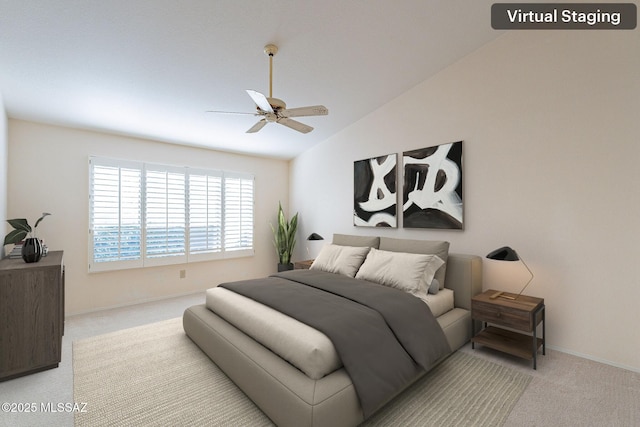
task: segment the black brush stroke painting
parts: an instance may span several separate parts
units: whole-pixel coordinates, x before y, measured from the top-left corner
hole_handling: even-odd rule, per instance
[[[397,200],[396,189],[397,155],[391,154],[354,162],[354,225],[370,227],[397,227]]]
[[[404,178],[403,187],[403,228],[463,229],[463,194],[462,141],[409,151],[403,153]]]

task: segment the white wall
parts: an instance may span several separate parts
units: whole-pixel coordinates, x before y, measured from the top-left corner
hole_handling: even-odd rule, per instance
[[[66,313],[71,314],[203,290],[225,281],[265,276],[275,271],[277,262],[269,224],[276,221],[278,201],[281,200],[285,209],[288,205],[288,162],[172,145],[151,141],[40,124],[9,119],[9,172],[8,217],[25,216],[33,222],[44,211],[53,213],[38,226],[38,236],[44,239],[51,250],[64,250],[66,273]],[[88,274],[88,159],[89,155],[95,155],[184,166],[203,167],[254,173],[256,177],[255,226],[255,256],[244,258],[161,267]],[[186,279],[180,279],[178,272],[186,269]]]
[[[8,159],[8,141],[7,118],[1,92],[0,95],[0,225],[0,238],[4,241],[6,221],[7,217],[7,197]],[[5,250],[0,250],[0,259],[4,257],[5,253]]]
[[[546,298],[548,344],[558,349],[640,371],[640,335],[638,326],[640,237],[640,192],[635,188],[640,181],[640,119],[640,31],[513,31],[486,45],[323,143],[297,157],[290,165],[291,209],[301,213],[300,239],[314,231],[329,239],[334,232],[451,241],[451,251],[483,255],[504,244],[515,248],[536,275],[526,293]],[[355,228],[352,224],[353,196],[353,161],[464,139],[464,187],[465,231]],[[517,290],[519,285],[499,282],[495,265],[485,265],[485,288]],[[298,258],[307,258],[302,244],[297,252]]]

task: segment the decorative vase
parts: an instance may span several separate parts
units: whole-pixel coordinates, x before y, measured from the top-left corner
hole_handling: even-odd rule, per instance
[[[281,264],[283,263],[278,263],[278,272],[293,270],[294,266],[294,264],[293,263],[289,263]]]
[[[36,238],[27,238],[24,242],[22,248],[21,253],[23,260],[27,263],[31,263],[40,261],[42,254],[42,246],[40,240]]]

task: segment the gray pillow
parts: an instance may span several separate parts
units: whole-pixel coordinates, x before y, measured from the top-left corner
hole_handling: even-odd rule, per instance
[[[435,295],[439,292],[440,288],[440,285],[437,279],[434,278],[429,286],[428,290],[428,294],[432,294]]]

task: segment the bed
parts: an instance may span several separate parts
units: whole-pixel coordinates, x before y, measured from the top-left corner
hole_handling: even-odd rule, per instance
[[[274,423],[280,426],[354,426],[359,424],[429,370],[470,340],[474,327],[470,315],[471,297],[482,292],[482,262],[479,256],[449,253],[449,242],[400,239],[335,234],[331,244],[325,246],[309,271],[293,271],[271,276],[267,281],[274,287],[254,286],[248,281],[225,284],[208,290],[205,304],[189,307],[183,314],[184,331]],[[353,363],[351,355],[357,348],[348,353],[338,345],[340,340],[324,329],[323,320],[313,327],[280,312],[289,313],[294,317],[316,310],[299,310],[301,303],[279,309],[279,301],[288,299],[288,288],[279,289],[282,282],[294,282],[295,287],[311,288],[310,293],[317,292],[315,281],[330,287],[345,280],[350,293],[354,291],[352,285],[370,283],[366,274],[367,267],[376,266],[373,255],[393,257],[382,260],[384,265],[400,266],[403,270],[412,270],[402,262],[429,259],[432,276],[420,287],[430,285],[433,292],[399,292],[396,286],[376,286],[376,291],[385,292],[384,304],[394,304],[394,298],[409,298],[412,306],[428,306],[438,330],[434,334],[442,334],[445,344],[432,352],[428,361],[404,371],[401,388],[392,388],[382,396],[375,396],[374,401],[362,395],[376,384],[364,368],[363,373],[354,373],[354,365],[360,370],[361,362]],[[392,354],[371,358],[375,372],[384,357],[398,358]],[[267,301],[256,302],[251,292],[263,293]],[[368,269],[375,275],[384,268]],[[409,346],[423,340],[409,339]],[[365,252],[364,260],[353,256]],[[299,281],[312,283],[301,287]],[[320,320],[334,316],[319,315]],[[393,334],[405,328],[397,326]],[[383,306],[379,310],[383,313],[389,307]],[[341,262],[350,255],[349,262]],[[337,339],[335,349],[331,342]]]

